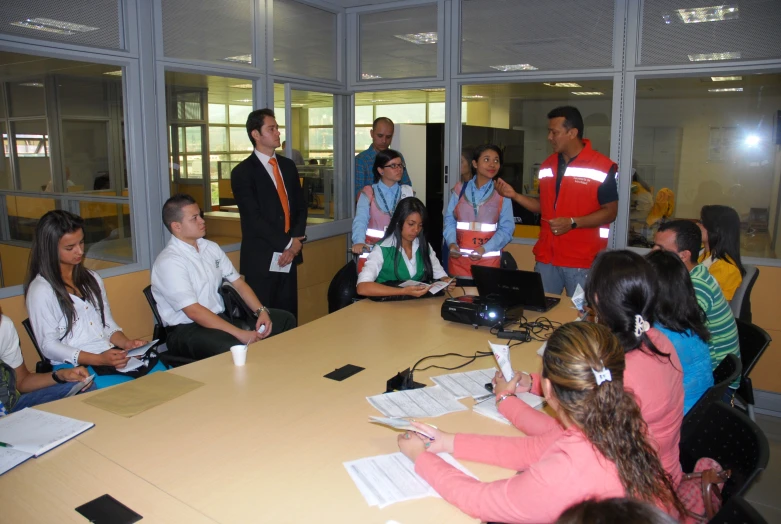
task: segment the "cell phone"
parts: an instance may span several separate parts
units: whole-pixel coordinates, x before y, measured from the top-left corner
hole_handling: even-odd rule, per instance
[[[493,390],[493,384],[491,383],[486,383],[484,386],[486,390],[491,393],[495,392]]]

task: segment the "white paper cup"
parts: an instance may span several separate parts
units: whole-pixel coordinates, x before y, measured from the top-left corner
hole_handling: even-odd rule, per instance
[[[230,348],[235,366],[244,366],[246,361],[247,351],[247,346],[243,345],[235,345]]]

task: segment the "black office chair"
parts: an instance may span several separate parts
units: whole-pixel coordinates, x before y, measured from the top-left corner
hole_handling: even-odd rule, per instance
[[[760,472],[766,468],[769,460],[769,443],[761,429],[743,413],[722,402],[718,401],[711,404],[699,416],[696,424],[680,442],[680,460],[683,471],[692,472],[698,459],[705,457],[713,458],[724,468],[732,471],[731,477],[725,482],[721,492],[725,504],[731,497],[743,495]]]
[[[751,504],[743,498],[738,496],[733,496],[727,501],[713,518],[709,522],[709,524],[767,524],[767,522]]]
[[[713,373],[714,379],[714,385],[707,390],[697,402],[686,414],[683,419],[681,430],[681,441],[687,439],[699,424],[701,419],[707,411],[708,407],[723,398],[728,387],[732,383],[740,376],[742,369],[741,361],[734,354],[728,354],[722,361]]]
[[[53,371],[53,367],[49,359],[44,356],[38,344],[31,325],[29,317],[21,322],[22,323],[38,354],[40,359],[40,361],[36,363],[36,373],[50,373]]]
[[[157,305],[151,290],[151,284],[143,288],[143,293],[149,305],[155,319],[155,325],[153,333],[153,339],[159,339],[158,352],[159,360],[168,368],[176,367],[194,362],[194,359],[172,355],[167,351],[161,351],[161,346],[167,341],[167,332],[160,315],[157,309]]]
[[[752,318],[750,298],[751,292],[759,274],[759,270],[756,266],[745,264],[744,268],[746,272],[739,287],[736,290],[730,303],[730,307],[736,319],[740,319],[746,322],[752,322]]]
[[[339,310],[350,305],[358,299],[356,288],[358,275],[356,262],[353,257],[350,261],[337,272],[330,283],[327,293],[328,309],[329,314]]]
[[[749,417],[755,421],[754,408],[755,401],[753,391],[752,382],[749,375],[760,358],[771,342],[771,338],[767,332],[761,328],[755,325],[736,318],[740,349],[743,371],[737,395],[740,401],[746,405],[746,410]]]

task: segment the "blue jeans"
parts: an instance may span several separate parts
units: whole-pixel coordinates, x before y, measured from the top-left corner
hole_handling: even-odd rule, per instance
[[[76,382],[69,382],[64,384],[57,384],[41,389],[27,393],[22,394],[13,408],[12,413],[26,408],[35,406],[64,398],[74,386]],[[87,391],[95,390],[94,382]]]
[[[566,289],[567,295],[572,297],[578,284],[585,290],[589,270],[581,268],[574,268],[559,266],[537,262],[535,265],[535,271],[541,274],[545,293],[561,295],[563,289]]]

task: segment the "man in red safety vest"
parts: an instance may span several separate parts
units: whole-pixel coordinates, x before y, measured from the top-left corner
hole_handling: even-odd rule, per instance
[[[562,106],[549,112],[548,139],[555,151],[541,165],[539,173],[539,199],[519,194],[508,184],[500,180],[495,183],[497,191],[534,213],[541,213],[540,235],[534,249],[536,261],[535,271],[540,272],[546,293],[561,294],[564,288],[571,297],[579,283],[584,288],[590,266],[598,253],[607,247],[609,224],[615,220],[618,206],[618,198],[616,178],[617,164],[592,148],[590,140],[583,138],[583,119],[578,109],[571,106]]]

